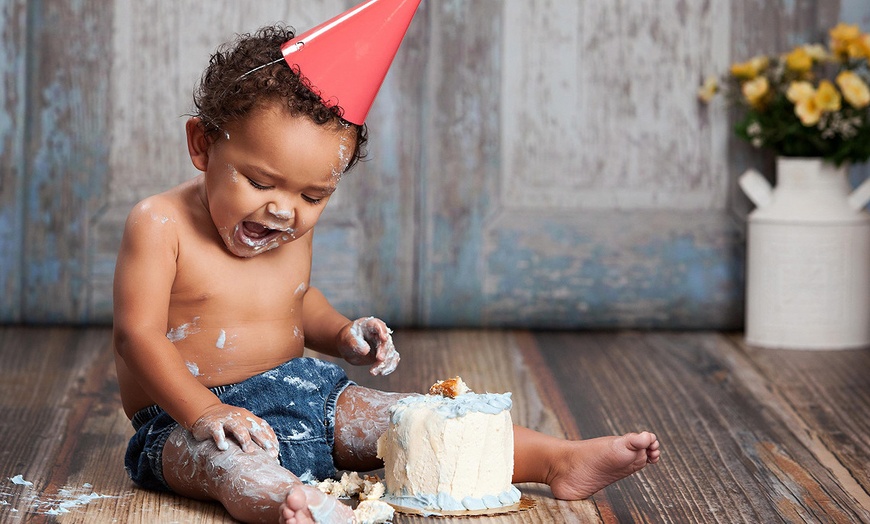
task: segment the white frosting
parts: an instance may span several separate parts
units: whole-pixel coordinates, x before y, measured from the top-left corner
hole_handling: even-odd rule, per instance
[[[391,408],[390,426],[378,442],[378,456],[385,460],[386,501],[399,505],[424,510],[461,511],[503,507],[517,503],[521,494],[511,483],[513,471],[513,429],[509,412],[511,405],[510,394],[479,394],[469,393],[456,398],[428,395],[403,398]]]
[[[393,508],[388,504],[378,500],[362,500],[354,511],[354,516],[356,520],[357,524],[381,524],[392,521],[394,514]]]

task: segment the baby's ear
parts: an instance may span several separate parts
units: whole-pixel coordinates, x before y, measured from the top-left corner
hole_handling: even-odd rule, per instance
[[[199,171],[205,172],[208,164],[208,153],[211,142],[206,134],[204,125],[199,117],[190,117],[186,123],[186,129],[187,143],[190,157],[193,164]]]

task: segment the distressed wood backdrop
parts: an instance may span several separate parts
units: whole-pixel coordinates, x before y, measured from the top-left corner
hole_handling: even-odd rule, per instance
[[[749,164],[769,170],[771,160],[732,140],[726,108],[699,106],[694,95],[701,78],[760,52],[783,51],[808,39],[823,40],[827,28],[842,20],[870,29],[870,2],[863,0],[424,0],[369,118],[371,159],[346,176],[317,229],[314,280],[346,315],[377,314],[396,326],[455,326],[740,328],[743,314],[744,217],[750,206],[737,190],[734,180]],[[183,126],[194,85],[214,48],[237,33],[282,20],[302,31],[356,4],[356,0],[185,1],[155,0],[0,0],[0,322],[110,322],[112,274],[124,218],[137,199],[166,189],[196,174],[186,155]],[[860,165],[851,173],[857,180],[867,173]]]

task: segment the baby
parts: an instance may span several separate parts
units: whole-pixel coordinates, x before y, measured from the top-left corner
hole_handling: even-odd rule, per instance
[[[242,37],[215,52],[195,94],[196,114],[185,122],[189,156],[200,175],[166,192],[146,198],[135,206],[127,219],[116,268],[114,295],[114,350],[123,406],[136,431],[129,444],[124,464],[134,482],[145,488],[170,491],[192,498],[218,501],[237,519],[248,522],[352,522],[351,509],[299,480],[300,475],[329,478],[339,469],[366,471],[383,466],[376,456],[376,439],[387,428],[389,407],[404,394],[367,390],[350,382],[341,368],[319,359],[301,357],[305,347],[387,375],[400,361],[385,322],[370,316],[351,321],[332,308],[322,293],[309,285],[313,229],[343,174],[365,154],[367,127],[346,121],[339,106],[328,107],[281,58],[281,45],[295,36],[290,29],[276,25]],[[557,499],[581,499],[659,459],[659,443],[649,432],[571,442],[516,426],[514,482],[546,482]]]

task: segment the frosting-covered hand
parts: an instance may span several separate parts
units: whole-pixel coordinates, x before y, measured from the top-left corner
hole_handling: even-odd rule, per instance
[[[231,435],[239,444],[243,451],[247,453],[254,452],[258,446],[267,452],[272,457],[277,458],[279,453],[277,437],[269,424],[246,409],[224,404],[218,404],[208,409],[193,425],[190,430],[194,437],[201,441],[213,439],[220,450],[228,450],[227,436]]]
[[[369,372],[373,375],[388,375],[395,370],[400,360],[400,355],[396,350],[391,337],[392,332],[383,321],[374,317],[364,317],[354,321],[343,330],[340,337],[339,353],[348,362],[355,365],[371,365]]]

